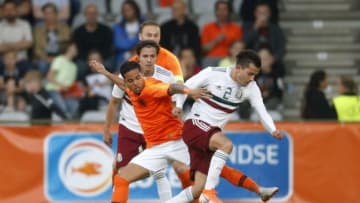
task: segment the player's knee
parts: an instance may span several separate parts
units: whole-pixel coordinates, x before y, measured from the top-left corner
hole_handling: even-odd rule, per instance
[[[221,150],[225,152],[230,154],[232,151],[233,145],[230,139],[227,138],[224,134],[220,132],[213,135],[210,140],[209,145],[210,150],[216,151],[217,150]]]
[[[232,142],[229,139],[225,138],[226,139],[221,139],[220,143],[219,141],[217,145],[218,146],[215,146],[213,150],[216,151],[214,150],[218,150],[218,149],[223,151],[229,154],[232,152],[233,146]]]
[[[174,161],[173,163],[173,167],[175,171],[177,174],[181,174],[185,172],[187,169],[188,171],[188,167],[184,164],[180,162]]]
[[[231,153],[233,148],[233,144],[230,140],[226,139],[223,143],[221,149],[222,150],[227,153],[229,154]]]

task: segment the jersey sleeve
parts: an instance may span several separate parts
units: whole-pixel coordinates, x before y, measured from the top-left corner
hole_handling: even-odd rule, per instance
[[[150,85],[144,89],[142,95],[149,97],[158,98],[169,96],[168,91],[170,84],[168,83],[162,83],[161,82],[154,84]]]
[[[170,62],[172,67],[173,67],[173,73],[176,80],[177,81],[184,81],[183,76],[183,75],[180,63],[175,55],[171,54],[173,55],[170,55],[171,60],[168,61]]]
[[[274,132],[276,129],[275,125],[273,120],[267,111],[263,102],[263,98],[262,98],[260,89],[259,88],[256,83],[257,82],[253,82],[249,85],[251,85],[251,92],[249,100],[252,106],[256,111],[259,116],[261,122],[265,129],[270,133]]]
[[[208,86],[208,78],[211,77],[211,68],[207,68],[203,70],[190,78],[186,81],[184,85],[189,88],[191,89],[200,88],[202,87],[205,88]],[[179,94],[176,99],[176,107],[181,108],[182,108],[185,101],[187,97],[187,95],[183,94]]]
[[[116,98],[121,99],[124,95],[126,93],[115,84],[114,85],[112,91],[112,96]],[[119,77],[122,78],[121,74],[119,74]]]
[[[161,60],[166,60],[166,68],[172,72],[177,82],[178,81],[184,81],[183,76],[182,69],[180,63],[178,59],[174,54],[167,50],[163,48],[161,49],[165,52],[163,56],[166,55],[165,59],[164,57],[163,59],[162,56],[158,57],[160,61]],[[161,64],[160,64],[158,65],[163,65]]]
[[[175,77],[172,72],[170,72],[169,81],[170,85],[172,83],[176,83],[177,79],[176,81]],[[175,94],[173,95],[172,96],[172,101],[176,103],[178,99],[178,97],[182,94]]]

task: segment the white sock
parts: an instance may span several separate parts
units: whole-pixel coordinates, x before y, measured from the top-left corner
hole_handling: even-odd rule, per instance
[[[161,201],[166,201],[171,199],[172,197],[172,192],[170,183],[167,178],[165,174],[165,170],[161,170],[154,173],[154,177],[155,181],[156,181],[158,194]]]
[[[165,202],[168,203],[188,203],[193,201],[194,199],[192,193],[192,186],[190,186],[188,187],[183,190],[177,195],[171,199]]]
[[[210,164],[206,181],[205,188],[206,190],[213,189],[215,188],[219,180],[221,172],[229,156],[230,155],[221,150],[216,150],[213,156],[212,157]]]

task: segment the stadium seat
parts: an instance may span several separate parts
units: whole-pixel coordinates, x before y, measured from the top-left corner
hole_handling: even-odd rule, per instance
[[[0,113],[0,123],[6,123],[8,122],[16,124],[27,123],[29,123],[30,119],[28,114],[23,112],[5,112],[7,111]]]
[[[193,0],[188,3],[192,3],[193,12],[196,14],[200,14],[208,12],[212,12],[210,13],[214,14],[214,6],[217,0],[205,0],[207,1],[201,0]]]
[[[111,0],[110,6],[111,12],[112,13],[117,15],[120,14],[121,6],[123,4],[124,0]]]
[[[202,61],[202,67],[207,68],[205,67],[213,66],[211,67],[218,66],[219,63],[222,58],[220,57],[216,58],[208,57],[204,57]]]
[[[52,113],[51,118],[53,123],[56,123],[63,122],[63,119],[55,113]]]
[[[154,8],[153,3],[153,1],[151,0],[135,0],[137,4],[138,4],[141,11],[142,15],[146,15],[150,13],[148,12],[152,12],[148,10],[148,4],[150,4],[151,9]]]
[[[197,24],[199,27],[199,28],[201,32],[205,24],[209,23],[210,22],[215,21],[215,16],[213,11],[209,11],[209,12],[202,13],[197,15]]]
[[[233,0],[233,13],[238,13],[238,12],[243,1],[244,0]]]
[[[105,119],[106,115],[106,111],[86,111],[82,116],[80,120],[82,123],[89,122],[103,122]]]
[[[81,7],[80,12],[83,12],[85,8],[88,4],[94,4],[96,5],[98,10],[100,14],[102,14],[106,13],[106,8],[105,1],[103,0],[81,0]]]
[[[154,9],[154,12],[156,16],[156,20],[160,25],[169,20],[172,18],[172,12],[170,7],[164,8],[163,8],[158,7]]]
[[[275,122],[276,121],[281,121],[283,120],[283,116],[282,115],[279,111],[275,110],[268,110],[268,112]],[[253,112],[250,117],[250,120],[253,121],[259,121],[259,117],[257,113],[255,112]]]

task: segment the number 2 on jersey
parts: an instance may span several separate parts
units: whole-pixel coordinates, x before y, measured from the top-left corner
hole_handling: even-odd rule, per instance
[[[227,100],[231,94],[232,92],[232,88],[231,87],[227,87],[224,93],[223,98],[224,99],[226,99]]]

